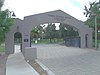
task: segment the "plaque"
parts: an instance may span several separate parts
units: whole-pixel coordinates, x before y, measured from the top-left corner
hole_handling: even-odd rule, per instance
[[[24,42],[28,42],[28,39],[24,39]]]

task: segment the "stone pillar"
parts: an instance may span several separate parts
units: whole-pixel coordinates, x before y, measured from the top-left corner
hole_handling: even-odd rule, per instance
[[[4,36],[6,36],[5,39],[5,53],[8,54],[13,54],[14,52],[14,37],[13,33],[8,33]]]
[[[22,53],[24,54],[25,53],[25,49],[26,47],[30,47],[30,34],[28,33],[26,33],[22,35]]]
[[[88,39],[87,37],[88,41],[88,48],[93,48],[93,42],[92,35],[92,31],[88,33]]]
[[[33,60],[37,59],[37,49],[32,47],[25,47],[25,53],[24,54],[25,60]]]
[[[81,48],[86,48],[86,34],[87,36],[87,46],[88,48],[92,48],[93,43],[92,36],[92,30],[85,30],[87,31],[83,31],[79,32],[79,34],[81,42]]]
[[[85,34],[84,32],[79,32],[80,40],[81,44],[81,48],[86,48],[86,47],[85,44],[86,46]]]

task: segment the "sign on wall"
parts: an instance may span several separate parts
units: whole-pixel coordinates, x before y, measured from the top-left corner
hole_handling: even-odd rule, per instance
[[[28,39],[24,39],[24,42],[28,42]]]
[[[55,15],[48,14],[48,16],[53,18],[58,21],[61,22],[65,21],[66,19],[70,19],[70,17],[63,16]]]

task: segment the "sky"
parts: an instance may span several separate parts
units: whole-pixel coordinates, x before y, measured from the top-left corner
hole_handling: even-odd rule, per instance
[[[5,0],[4,6],[3,9],[9,9],[10,11],[14,11],[14,12],[16,15],[16,17],[22,19],[26,16],[37,14],[46,12],[51,11],[57,10],[59,9],[74,17],[79,20],[84,21],[87,19],[83,13],[84,11],[84,5],[89,6],[89,2],[92,2],[96,0]]]

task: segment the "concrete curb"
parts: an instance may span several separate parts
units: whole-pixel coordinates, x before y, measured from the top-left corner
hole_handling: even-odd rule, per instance
[[[35,61],[46,71],[48,75],[56,75],[44,65],[38,60]]]

